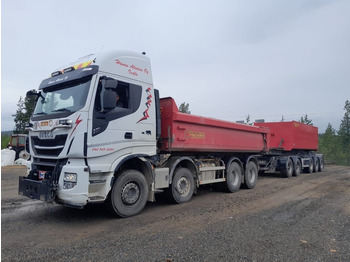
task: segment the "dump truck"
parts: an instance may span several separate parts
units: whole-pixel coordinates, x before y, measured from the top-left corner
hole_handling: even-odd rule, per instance
[[[303,171],[310,172],[323,171],[323,155],[313,153],[318,149],[318,131],[316,127],[297,122],[259,123],[249,125],[219,120],[213,118],[181,113],[172,97],[160,98],[158,89],[154,89],[150,60],[145,54],[122,51],[113,51],[98,54],[93,54],[60,68],[52,73],[50,77],[42,81],[37,92],[29,91],[27,96],[36,96],[37,100],[34,112],[27,126],[32,163],[28,176],[19,178],[19,194],[34,199],[57,203],[76,208],[81,208],[90,203],[105,203],[107,208],[119,217],[129,217],[140,213],[148,201],[154,202],[158,196],[167,196],[175,203],[183,203],[189,201],[201,185],[210,184],[227,192],[236,192],[242,187],[253,189],[257,182],[259,173],[267,172],[279,172],[285,177],[297,176]]]

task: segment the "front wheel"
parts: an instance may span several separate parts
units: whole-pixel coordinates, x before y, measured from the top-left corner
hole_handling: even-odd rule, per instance
[[[175,172],[171,186],[171,189],[170,196],[173,201],[177,203],[181,203],[188,202],[192,197],[194,190],[194,179],[192,174],[190,170],[186,168],[177,168]]]
[[[126,170],[119,175],[116,180],[111,191],[110,196],[109,203],[111,208],[118,216],[123,217],[129,217],[137,214],[141,212],[145,206],[147,201],[149,190],[146,179],[143,174],[136,170]]]

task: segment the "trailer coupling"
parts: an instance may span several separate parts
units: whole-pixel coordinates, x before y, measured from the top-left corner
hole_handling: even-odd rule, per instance
[[[19,177],[19,187],[18,194],[34,199],[41,200],[47,202],[54,202],[57,188],[57,183],[58,179],[53,179],[57,176],[54,176],[52,171],[47,171],[42,178],[40,171],[32,170],[27,177]]]

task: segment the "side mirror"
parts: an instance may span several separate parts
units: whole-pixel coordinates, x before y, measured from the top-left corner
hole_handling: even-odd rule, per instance
[[[26,95],[27,97],[32,96],[39,96],[39,94],[35,91],[31,90],[27,92]]]
[[[105,91],[103,95],[103,111],[106,112],[113,110],[116,106],[116,92],[107,90],[109,91]]]

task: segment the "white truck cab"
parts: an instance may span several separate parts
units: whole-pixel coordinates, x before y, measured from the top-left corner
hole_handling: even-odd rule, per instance
[[[51,77],[41,82],[38,93],[28,92],[29,95],[37,95],[37,103],[29,125],[29,145],[32,158],[32,168],[28,177],[21,177],[19,181],[19,194],[49,202],[55,201],[67,205],[80,208],[90,202],[103,202],[110,196],[110,206],[121,217],[136,214],[142,210],[147,200],[154,201],[154,174],[149,159],[156,155],[156,145],[159,134],[156,123],[160,119],[157,107],[159,96],[153,85],[150,59],[144,55],[131,52],[117,51],[87,56],[52,73]],[[115,178],[122,180],[116,187]],[[113,198],[113,194],[122,196]]]

